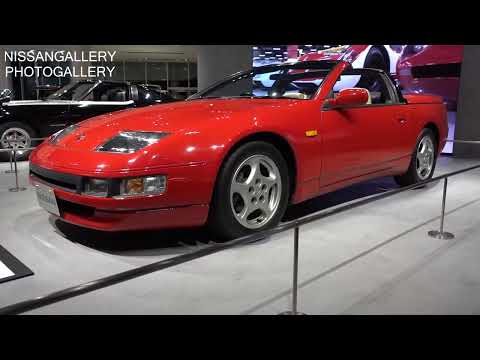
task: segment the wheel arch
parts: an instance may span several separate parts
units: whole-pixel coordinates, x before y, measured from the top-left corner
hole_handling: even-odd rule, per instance
[[[435,123],[434,121],[429,121],[425,124],[424,128],[427,129],[427,128],[432,130],[435,136],[437,143],[437,147],[440,147],[441,143],[440,142],[440,132],[438,127]],[[441,151],[441,149],[439,149],[438,148],[437,153]]]
[[[294,194],[296,189],[298,169],[296,156],[292,146],[285,137],[274,132],[268,131],[262,131],[246,135],[235,141],[225,153],[221,161],[219,169],[217,172],[217,177],[215,180],[215,188],[217,183],[220,170],[234,151],[244,144],[255,141],[263,141],[271,144],[279,150],[285,159],[289,171],[290,189],[290,200]]]
[[[386,64],[388,72],[390,72],[390,65],[391,67],[390,61],[390,57],[384,45],[372,45],[371,49],[374,48],[378,49],[382,54],[386,62]]]

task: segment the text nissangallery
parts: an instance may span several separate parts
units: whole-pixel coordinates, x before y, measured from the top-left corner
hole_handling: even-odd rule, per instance
[[[6,64],[8,64],[5,68],[5,76],[18,77],[43,77],[47,78],[52,77],[83,78],[112,77],[115,68],[113,62],[116,51],[106,51],[102,50],[94,51],[76,51],[54,50],[50,51],[26,50],[13,50],[4,52],[4,59]]]
[[[74,62],[112,62],[117,51],[82,51],[78,52],[76,51],[54,50],[50,51],[22,50],[13,50],[11,51],[5,51],[4,56],[5,62],[11,61],[28,62],[35,62],[39,61],[46,62],[48,61],[65,62],[69,61]]]

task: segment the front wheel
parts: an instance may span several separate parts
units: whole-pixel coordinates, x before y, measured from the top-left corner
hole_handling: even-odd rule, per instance
[[[226,161],[220,170],[212,201],[209,225],[212,231],[221,239],[226,240],[251,234],[278,225],[287,207],[289,195],[289,178],[287,165],[279,150],[269,143],[257,141],[240,146]]]
[[[402,186],[407,186],[430,179],[433,175],[436,163],[437,153],[437,140],[432,130],[428,128],[422,129],[422,131],[417,141],[414,153],[413,153],[409,167],[406,173],[400,176],[396,176],[395,179],[398,184]]]
[[[8,122],[0,126],[0,149],[12,149],[15,147],[18,149],[17,154],[17,160],[26,160],[30,152],[29,150],[24,150],[36,145],[36,142],[31,139],[36,137],[34,130],[27,125],[20,122]],[[2,151],[0,154],[0,160],[7,161],[10,157],[10,153]]]

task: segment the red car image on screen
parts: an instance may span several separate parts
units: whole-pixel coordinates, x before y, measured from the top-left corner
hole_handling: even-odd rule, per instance
[[[351,63],[353,68],[372,68],[382,70],[389,74],[394,75],[396,71],[396,65],[401,53],[403,45],[342,45],[312,52],[307,52],[297,57],[288,59],[286,63],[313,61],[323,61],[327,60],[334,61],[338,61],[342,60]],[[271,86],[273,82],[264,75],[256,76],[255,80],[259,85],[267,88]]]
[[[207,224],[219,239],[230,239],[272,227],[279,222],[288,206],[355,183],[379,176],[393,176],[400,185],[412,184],[430,178],[434,171],[437,153],[444,145],[447,131],[446,110],[438,96],[402,96],[391,80],[380,70],[354,69],[345,61],[316,61],[266,66],[238,73],[190,97],[187,101],[122,111],[89,119],[56,133],[33,151],[30,158],[30,178],[41,206],[64,221],[84,227],[109,231],[201,226]],[[268,91],[255,87],[253,80],[254,75],[269,73],[274,83]],[[317,89],[297,87],[292,83],[307,78],[323,79]],[[352,88],[338,88],[337,84],[344,77],[357,78],[357,86]]]
[[[397,65],[397,75],[401,88],[404,93],[424,94],[431,94],[441,96],[447,104],[449,110],[456,110],[461,64],[463,57],[463,45],[407,45],[404,49]]]
[[[335,47],[312,53],[307,53],[298,57],[298,61],[340,60],[348,61],[352,64],[353,68],[372,68],[382,70],[388,73],[394,74],[396,71],[396,65],[401,53],[402,47],[401,45],[342,45],[344,46]]]

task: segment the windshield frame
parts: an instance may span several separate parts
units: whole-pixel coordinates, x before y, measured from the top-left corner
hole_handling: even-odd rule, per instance
[[[73,82],[59,89],[47,97],[46,100],[53,100],[74,101],[80,101],[85,98],[86,94],[90,92],[98,83],[98,81],[94,81],[84,80],[83,81]],[[75,87],[83,85],[84,84],[88,84],[91,86],[87,90],[81,93],[79,97],[74,99],[74,98],[68,100],[62,99],[62,96],[66,93],[73,90]],[[55,94],[61,93],[61,95],[57,95]]]
[[[326,71],[325,80],[341,61],[321,60],[323,61],[309,61],[268,65],[251,68],[247,70],[238,72],[231,75],[226,78],[216,82],[210,86],[192,95],[185,100],[187,101],[205,99],[239,98],[258,99],[292,100],[291,98],[285,97],[267,97],[241,96],[209,97],[204,95],[230,82],[235,79],[248,75],[252,75],[252,80],[255,75],[271,72],[276,72],[284,70],[309,70]],[[314,100],[317,96],[322,88],[323,82],[322,82],[312,97],[308,99],[302,100],[303,101]]]

